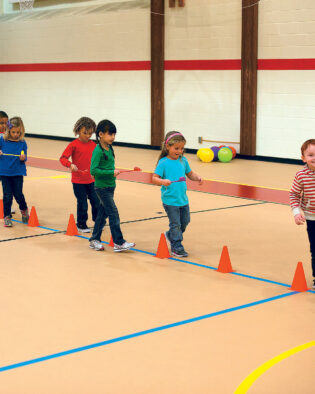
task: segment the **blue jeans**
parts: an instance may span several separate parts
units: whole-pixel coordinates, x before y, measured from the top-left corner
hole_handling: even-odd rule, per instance
[[[22,191],[23,187],[23,176],[1,176],[2,180],[3,195],[4,217],[11,216],[11,209],[13,198],[14,197],[18,204],[21,211],[27,210],[27,205]]]
[[[109,223],[112,237],[115,244],[122,245],[125,241],[122,234],[120,227],[120,219],[118,211],[116,205],[114,201],[114,195],[115,187],[107,187],[103,188],[95,188],[95,191],[99,199],[100,203],[96,220],[92,236],[89,241],[96,240],[101,240],[101,236],[104,225],[105,226],[107,216],[109,219]]]
[[[315,278],[315,221],[311,220],[306,220],[307,226],[307,230],[310,243],[310,247],[312,262],[312,272],[314,280]]]
[[[80,228],[87,228],[88,210],[88,203],[87,199],[91,200],[90,201],[92,212],[92,218],[95,223],[95,219],[96,221],[98,210],[99,204],[99,200],[95,192],[94,186],[94,182],[89,184],[83,184],[73,183],[73,189],[75,196],[77,200],[77,226]]]
[[[182,244],[183,238],[183,234],[186,228],[190,221],[190,214],[189,205],[181,206],[172,206],[163,204],[163,206],[169,219],[169,231],[167,232],[167,236],[170,240],[171,246],[172,251],[180,251],[184,249]]]

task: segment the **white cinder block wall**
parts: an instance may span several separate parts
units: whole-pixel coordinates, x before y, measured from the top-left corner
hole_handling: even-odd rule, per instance
[[[171,70],[165,72],[165,122],[166,130],[179,130],[183,132],[187,140],[187,146],[191,148],[209,147],[217,144],[204,142],[203,144],[198,144],[198,136],[211,140],[240,142],[240,86],[241,70],[191,70],[187,71],[179,70]],[[241,59],[241,5],[239,0],[187,0],[184,8],[166,8],[165,31],[165,59],[170,60],[216,60]],[[235,147],[239,152],[239,145],[228,144]]]
[[[305,140],[315,137],[315,70],[259,70],[258,75],[257,150],[257,155],[296,159],[300,158],[300,147]],[[259,7],[259,48],[258,55],[259,59],[315,59],[315,0],[262,0]]]
[[[60,72],[16,72],[0,73],[1,97],[1,108],[7,111],[10,116],[17,114],[21,115],[25,121],[27,132],[57,136],[72,136],[73,125],[80,116],[88,116],[97,121],[106,118],[111,119],[118,128],[117,141],[150,144],[150,71],[82,71]],[[94,62],[103,62],[150,61],[150,15],[148,7],[141,7],[136,5],[128,9],[116,7],[106,12],[84,12],[78,13],[75,8],[67,12],[55,15],[50,11],[37,18],[19,15],[16,20],[5,20],[0,23],[0,64],[37,63]],[[138,1],[139,5],[145,5],[147,1]]]
[[[73,125],[77,118],[83,115],[90,116],[98,121],[106,116],[118,125],[117,141],[150,144],[150,71],[135,71],[20,72],[0,73],[1,87],[6,92],[5,100],[1,100],[1,107],[11,114],[21,114],[30,133],[58,136],[69,136]],[[132,1],[134,8],[124,9],[125,0],[120,8],[110,9],[106,12],[80,13],[74,10],[68,14],[44,14],[39,18],[29,18],[3,19],[0,25],[0,63],[5,64],[122,61],[150,61],[150,0]],[[214,139],[239,141],[240,71],[219,70],[215,71],[179,71],[166,71],[165,100],[166,131],[173,129],[181,130],[187,138],[189,148],[199,148],[198,136]],[[166,60],[217,59],[240,59],[241,19],[240,0],[188,0],[184,8],[170,9],[165,1],[166,51]],[[106,1],[102,2],[117,5],[119,1]]]
[[[109,62],[150,61],[150,0],[94,0],[83,2],[74,2],[70,8],[69,1],[44,1],[45,9],[38,8],[30,15],[22,15],[7,5],[9,0],[0,0],[3,9],[10,13],[0,15],[0,64],[91,62]],[[89,116],[98,121],[106,117],[114,121],[118,127],[117,141],[150,144],[150,72],[144,68],[139,71],[0,72],[0,84],[1,90],[0,109],[6,110],[11,115],[22,115],[29,133],[63,136],[71,136],[73,124],[81,115]],[[188,149],[212,145],[208,143],[198,144],[198,137],[222,141],[240,141],[240,69],[199,70],[195,65],[192,70],[184,70],[179,63],[177,68],[165,71],[165,131],[174,129],[182,131],[186,135]],[[305,139],[314,137],[315,115],[315,70],[277,70],[269,71],[261,69],[258,75],[257,155],[292,158],[299,158],[299,147]],[[170,9],[165,1],[165,61],[228,60],[241,58],[241,0],[187,0],[184,8]],[[315,58],[315,0],[261,0],[259,6],[259,59],[284,59]],[[42,1],[36,0],[39,7]]]

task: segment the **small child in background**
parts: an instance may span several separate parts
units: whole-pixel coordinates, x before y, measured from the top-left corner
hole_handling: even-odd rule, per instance
[[[23,122],[20,117],[13,117],[8,122],[4,135],[0,137],[0,175],[2,179],[4,215],[4,223],[5,227],[12,227],[11,210],[13,195],[19,206],[22,216],[22,222],[27,224],[29,218],[28,209],[23,192],[23,176],[26,176],[26,167],[25,163],[27,159],[27,145],[24,139],[25,130]]]
[[[90,139],[95,131],[96,125],[94,121],[87,117],[81,117],[76,123],[73,131],[77,138],[69,144],[61,156],[60,159],[61,164],[71,169],[72,175],[72,180],[74,194],[77,200],[77,227],[79,232],[84,233],[89,233],[90,231],[87,225],[88,215],[88,198],[90,201],[92,212],[92,220],[95,222],[97,215],[99,205],[99,201],[94,188],[94,180],[90,173],[90,167],[92,154],[96,146],[95,142],[90,140]],[[70,156],[72,161],[69,161]]]
[[[302,157],[301,155],[302,160],[305,164],[304,168],[296,173],[290,192],[290,203],[294,217],[295,223],[300,226],[306,222],[308,235],[310,244],[310,248],[312,261],[313,289],[315,289],[315,139],[310,139],[303,143],[301,149]]]
[[[161,153],[159,157],[157,166],[154,172],[152,180],[154,184],[162,185],[161,194],[163,205],[169,219],[169,231],[165,232],[166,239],[171,243],[171,254],[176,257],[187,257],[188,255],[182,244],[183,238],[183,234],[190,220],[189,200],[186,193],[187,189],[186,180],[186,176],[193,181],[198,181],[201,185],[203,181],[200,176],[192,171],[187,160],[183,155],[186,141],[183,135],[179,132],[175,131],[171,131],[166,134]],[[181,177],[183,179],[178,182]]]
[[[0,135],[5,133],[6,128],[8,120],[8,116],[6,112],[2,111],[0,111]]]
[[[91,173],[95,178],[95,189],[100,201],[100,205],[92,236],[90,239],[90,248],[100,251],[105,250],[101,242],[101,237],[102,231],[108,217],[112,237],[114,244],[114,252],[120,252],[128,250],[135,246],[135,243],[128,243],[123,237],[120,226],[120,219],[117,207],[114,201],[114,193],[116,186],[116,178],[119,174],[119,170],[115,170],[115,157],[112,145],[115,139],[116,133],[116,127],[110,120],[103,120],[97,125],[96,132],[96,136],[98,144],[93,153],[91,163]]]

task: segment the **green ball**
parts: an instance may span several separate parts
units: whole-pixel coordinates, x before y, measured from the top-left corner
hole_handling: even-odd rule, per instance
[[[231,161],[233,157],[233,153],[231,149],[227,147],[224,147],[220,149],[218,153],[218,158],[220,162],[226,163]]]

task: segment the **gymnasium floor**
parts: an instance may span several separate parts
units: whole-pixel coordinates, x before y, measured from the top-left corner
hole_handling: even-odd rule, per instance
[[[117,183],[116,198],[125,239],[136,242],[136,250],[115,254],[107,244],[104,252],[90,251],[86,237],[65,236],[70,213],[76,213],[70,175],[59,166],[58,157],[68,143],[28,138],[29,154],[28,175],[25,179],[24,190],[28,205],[36,208],[40,227],[29,227],[21,223],[19,213],[14,214],[14,228],[4,228],[1,220],[0,308],[1,312],[0,394],[104,393],[119,394],[191,393],[206,394],[245,393],[314,393],[315,341],[314,337],[315,291],[297,293],[290,290],[297,262],[302,260],[308,285],[312,283],[309,249],[305,226],[295,226],[288,203],[288,189],[299,166],[251,161],[237,159],[230,163],[200,163],[194,155],[186,155],[193,170],[208,180],[201,186],[189,191],[191,222],[184,236],[184,245],[190,256],[185,259],[159,259],[155,257],[160,236],[167,228],[168,222],[161,204],[159,187],[150,184],[149,172],[153,171],[159,152],[119,147],[115,148],[117,168],[141,167],[142,172],[120,175]],[[234,273],[223,274],[216,271],[224,244],[228,247]],[[103,232],[103,242],[109,242],[110,233],[107,225]]]

